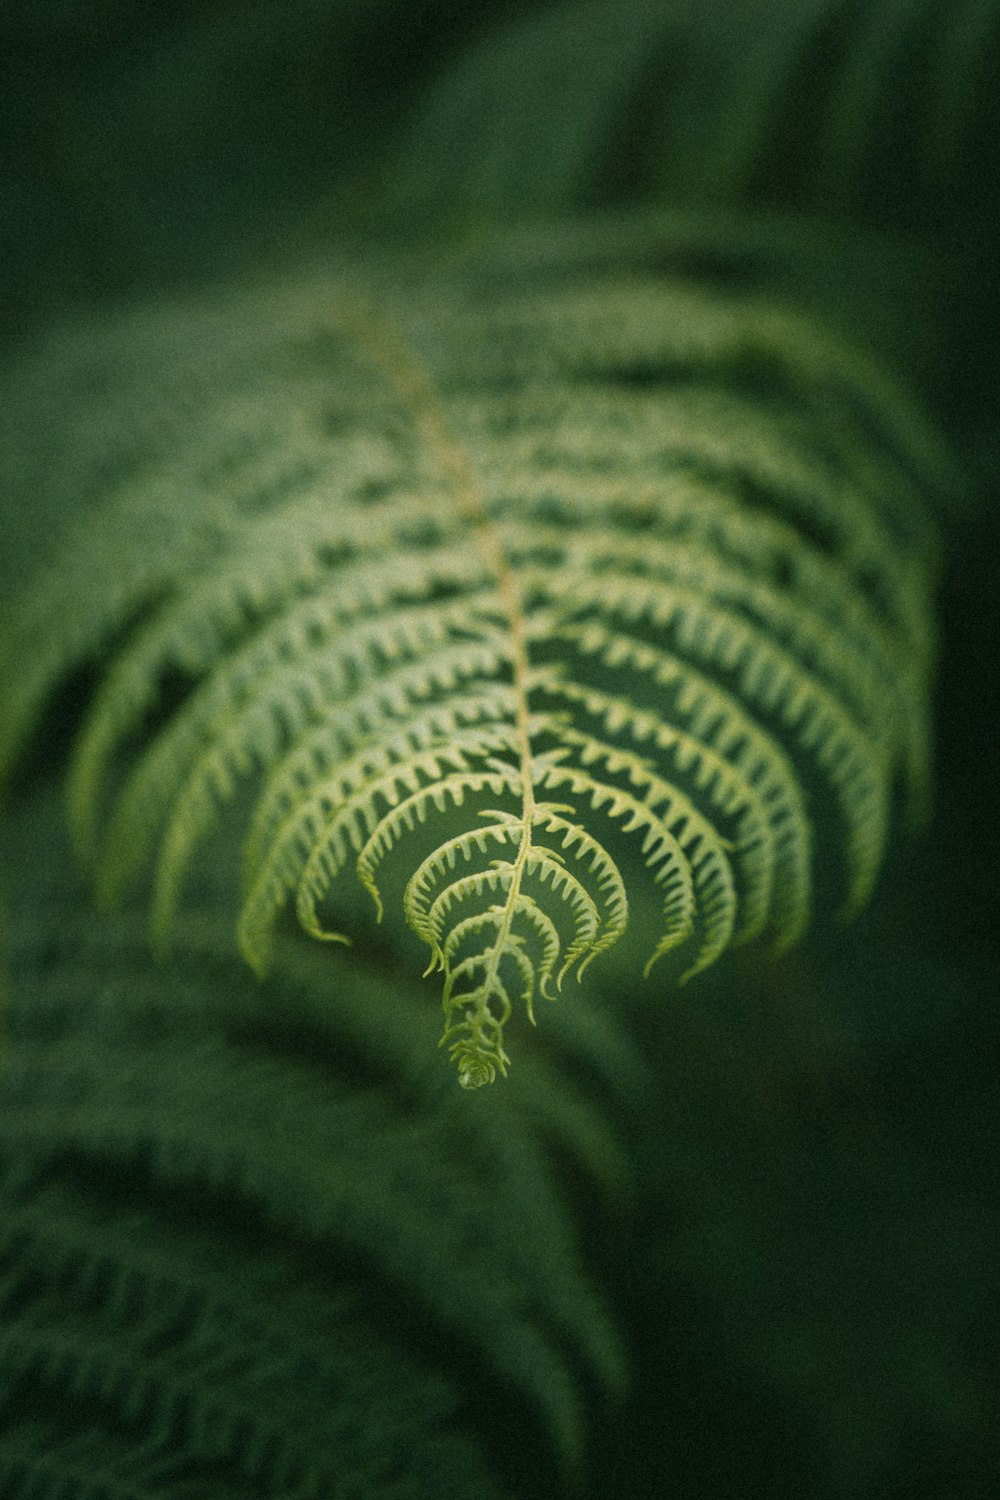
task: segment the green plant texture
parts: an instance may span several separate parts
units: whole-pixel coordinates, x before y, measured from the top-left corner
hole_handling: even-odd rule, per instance
[[[491,0],[474,8],[349,0],[162,8],[21,0],[0,25],[8,308],[0,334],[0,878],[0,1496],[27,1500],[278,1500],[794,1494],[831,1500],[971,1495],[994,1464],[986,1308],[991,1219],[981,1143],[997,1113],[978,1063],[995,1037],[991,851],[972,801],[997,726],[981,685],[990,658],[996,225],[984,206],[997,158],[996,2]]]

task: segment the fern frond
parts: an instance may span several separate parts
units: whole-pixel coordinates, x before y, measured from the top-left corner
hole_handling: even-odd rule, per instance
[[[116,616],[120,635],[77,744],[71,775],[71,821],[109,903],[151,866],[155,936],[165,941],[205,838],[252,782],[239,944],[263,974],[286,906],[313,937],[344,937],[332,913],[341,875],[351,866],[377,907],[396,901],[442,975],[445,1042],[469,1086],[507,1072],[506,1023],[622,938],[635,882],[649,882],[662,910],[659,927],[645,939],[648,967],[668,954],[681,978],[698,973],[734,943],[764,934],[783,945],[802,933],[816,892],[850,913],[872,890],[899,786],[919,800],[927,779],[926,701],[933,649],[928,615],[935,552],[928,504],[946,472],[937,445],[882,373],[846,347],[782,313],[675,289],[648,277],[604,278],[579,258],[555,291],[546,266],[513,295],[487,295],[475,266],[442,291],[425,272],[378,291],[391,317],[366,310],[355,294],[304,283],[256,300],[246,348],[258,357],[242,429],[235,376],[223,400],[227,452],[251,445],[275,476],[261,492],[239,465],[206,541],[166,456],[157,461],[156,503],[179,542]],[[17,639],[39,630],[46,676],[109,630],[103,584],[120,559],[94,541],[127,530],[152,502],[126,474],[68,541],[72,557],[28,586]],[[272,387],[276,401],[263,440],[258,426]]]

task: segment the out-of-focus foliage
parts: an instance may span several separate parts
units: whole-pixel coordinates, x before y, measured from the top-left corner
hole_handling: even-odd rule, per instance
[[[431,215],[471,211],[493,217],[518,209],[548,210],[631,201],[792,207],[850,216],[888,230],[932,228],[955,234],[996,228],[979,188],[998,169],[996,124],[1000,13],[996,0],[972,0],[944,6],[925,0],[889,0],[878,6],[847,0],[718,0],[710,7],[692,0],[555,0],[503,19],[438,64],[404,129],[397,182],[403,200]]]
[[[233,949],[215,862],[207,864],[169,966],[151,961],[141,909],[98,924],[66,854],[59,799],[52,787],[23,798],[5,826],[5,866],[22,874],[9,904],[4,1112],[0,1135],[4,1180],[0,1471],[15,1494],[35,1463],[56,1497],[75,1474],[84,1494],[108,1471],[109,1494],[214,1492],[292,1495],[435,1495],[450,1493],[496,1494],[476,1442],[476,1380],[530,1428],[533,1446],[572,1467],[583,1452],[584,1391],[620,1389],[623,1363],[616,1330],[585,1269],[555,1159],[592,1203],[621,1207],[629,1170],[609,1118],[611,1098],[643,1076],[628,1047],[582,1006],[555,1047],[524,1055],[521,1080],[490,1109],[451,1109],[431,1068],[435,1022],[420,991],[392,968],[391,950],[331,966],[320,949],[279,954],[267,986],[251,983]]]
[[[453,225],[637,203],[693,208],[779,210],[816,215],[832,227],[828,270],[841,287],[846,280],[842,241],[874,229],[897,244],[935,246],[944,261],[922,293],[919,311],[883,262],[884,315],[895,301],[909,310],[911,335],[938,351],[936,396],[956,423],[969,421],[962,403],[979,381],[996,379],[995,343],[982,333],[997,317],[998,250],[996,184],[1000,177],[1000,10],[996,0],[939,5],[932,0],[770,0],[554,0],[504,18],[441,60],[402,127],[387,173],[384,215]]]

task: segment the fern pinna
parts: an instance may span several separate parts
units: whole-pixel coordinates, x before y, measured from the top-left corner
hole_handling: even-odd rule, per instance
[[[311,279],[216,306],[148,310],[101,344],[90,335],[20,371],[7,422],[46,425],[45,399],[33,384],[62,363],[77,387],[123,413],[99,449],[78,425],[76,459],[47,480],[74,495],[77,519],[28,588],[11,632],[8,758],[68,661],[101,654],[103,673],[75,752],[71,781],[72,826],[109,903],[153,860],[155,936],[165,942],[197,847],[249,776],[259,775],[247,835],[239,946],[257,971],[266,970],[276,922],[289,904],[308,933],[334,939],[337,882],[351,864],[379,908],[389,888],[443,976],[444,1039],[466,1088],[507,1072],[505,1028],[514,1008],[528,1013],[624,935],[635,891],[651,891],[660,913],[638,967],[667,959],[676,978],[697,974],[734,943],[761,936],[786,945],[804,930],[816,889],[849,912],[868,896],[881,859],[894,787],[902,779],[919,800],[926,783],[932,536],[924,501],[945,472],[934,444],[903,400],[862,360],[814,329],[761,305],[706,296],[639,271],[609,277],[583,253],[563,267],[521,254],[515,285],[503,265],[368,276],[366,310],[354,277]]]

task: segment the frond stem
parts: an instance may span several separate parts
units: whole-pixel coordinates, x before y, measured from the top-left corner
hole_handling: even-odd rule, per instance
[[[519,586],[467,453],[455,437],[443,403],[428,371],[386,318],[369,305],[357,303],[344,320],[349,332],[395,389],[403,406],[412,416],[418,439],[435,455],[448,482],[448,492],[468,524],[496,582],[501,609],[510,633],[516,740],[522,799],[522,831],[502,918],[489,956],[481,993],[481,1007],[488,1008],[488,997],[497,985],[501,959],[508,942],[532,845],[532,830],[536,812],[528,706],[529,659],[524,611]]]

